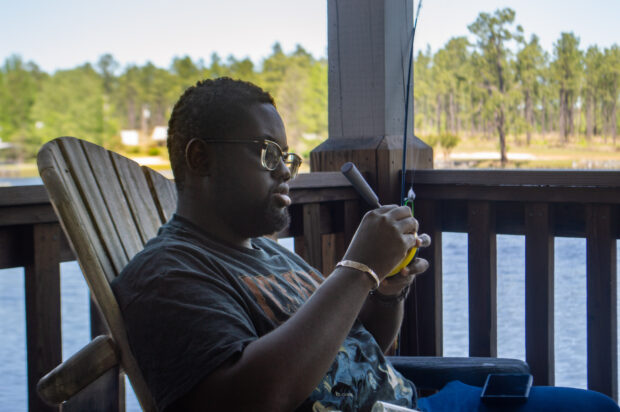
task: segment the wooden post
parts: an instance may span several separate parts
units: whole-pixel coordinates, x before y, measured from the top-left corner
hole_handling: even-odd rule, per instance
[[[497,356],[497,299],[496,292],[497,284],[496,261],[496,234],[494,209],[490,202],[480,201],[468,201],[468,276],[469,282],[468,286],[469,304],[469,356]]]
[[[537,385],[546,385],[553,386],[555,377],[554,360],[554,239],[552,229],[552,215],[549,203],[527,203],[525,207],[526,249],[526,360]]]
[[[60,253],[61,231],[58,223],[44,223],[34,225],[32,235],[33,261],[25,267],[26,309],[27,345],[28,379],[28,406],[30,411],[59,411],[58,407],[48,405],[37,395],[36,387],[38,380],[48,372],[62,362],[60,293]]]
[[[442,284],[442,243],[441,220],[441,206],[439,202],[431,200],[418,200],[415,207],[415,216],[420,222],[420,232],[431,236],[432,242],[430,247],[420,250],[420,256],[428,260],[430,265],[428,271],[417,278],[412,286],[410,294],[405,304],[405,316],[401,332],[401,355],[436,356],[442,356],[443,351]]]
[[[376,191],[382,203],[398,203],[400,195],[400,172],[402,160],[402,141],[404,128],[406,84],[409,44],[413,20],[413,0],[376,1],[372,0],[328,0],[329,126],[329,138],[311,152],[311,171],[338,171],[343,163],[351,160],[367,176],[370,184]],[[408,151],[407,168],[432,168],[432,149],[412,135],[413,105],[412,97],[409,90]]]
[[[328,0],[328,122],[329,134],[328,139],[312,151],[310,165],[312,171],[338,171],[345,162],[354,162],[376,192],[382,204],[400,203],[400,177],[405,119],[405,97],[409,94],[407,133],[407,169],[430,169],[434,166],[432,149],[413,135],[413,98],[411,90],[406,90],[410,40],[413,22],[413,0],[378,1],[374,0]],[[422,351],[427,355],[440,355],[441,344],[435,345],[441,325],[436,324],[428,331],[424,329],[426,324],[408,325],[407,336],[417,336],[413,328],[418,328],[417,335],[432,334],[432,338]],[[417,302],[409,301],[407,311],[415,312]],[[441,317],[433,316],[434,320],[441,322]],[[413,312],[407,319],[415,319]],[[345,236],[348,245],[349,233]],[[348,221],[349,232],[352,222]]]
[[[617,271],[616,240],[612,231],[617,226],[611,206],[606,205],[591,204],[586,206],[587,264],[587,320],[588,388],[605,394],[618,401],[617,378],[617,297],[616,293],[617,281]]]

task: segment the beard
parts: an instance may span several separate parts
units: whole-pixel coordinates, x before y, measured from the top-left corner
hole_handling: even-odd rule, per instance
[[[265,230],[269,231],[261,234],[272,234],[281,231],[289,226],[290,222],[290,217],[288,207],[280,207],[276,205],[272,196],[271,196],[264,214],[264,221],[266,225]]]
[[[277,205],[271,193],[264,201],[259,203],[255,202],[250,204],[242,201],[234,201],[232,204],[218,203],[219,208],[218,215],[222,217],[234,233],[250,238],[273,234],[281,231],[289,226],[290,222],[290,216],[288,211],[288,207],[282,207]]]

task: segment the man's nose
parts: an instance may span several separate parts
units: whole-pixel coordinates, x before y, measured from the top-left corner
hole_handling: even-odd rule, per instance
[[[280,159],[280,160],[277,167],[274,171],[274,174],[279,177],[281,176],[284,182],[289,181],[291,178],[291,173],[289,167],[285,164],[283,159]]]

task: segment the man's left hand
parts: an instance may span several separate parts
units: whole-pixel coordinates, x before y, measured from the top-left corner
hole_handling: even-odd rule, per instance
[[[421,274],[427,270],[429,266],[428,261],[422,258],[414,258],[410,264],[404,268],[398,273],[383,280],[377,290],[381,294],[387,296],[397,296],[407,287],[411,284],[417,275]],[[430,245],[431,241],[430,237],[426,234],[421,234],[418,238],[418,247],[426,247]]]

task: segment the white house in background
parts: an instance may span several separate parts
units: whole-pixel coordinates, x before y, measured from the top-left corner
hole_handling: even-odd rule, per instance
[[[167,127],[165,126],[156,126],[153,130],[151,137],[152,141],[158,143],[162,142],[166,142],[167,138]]]
[[[123,145],[128,146],[135,146],[139,145],[139,134],[138,130],[121,130],[120,135],[121,133],[121,141]]]
[[[9,148],[13,146],[11,143],[4,142],[3,143],[2,138],[0,138],[0,150]]]

